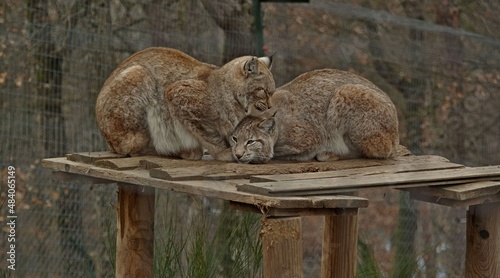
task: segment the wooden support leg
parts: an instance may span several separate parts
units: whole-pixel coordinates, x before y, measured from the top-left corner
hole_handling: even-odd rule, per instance
[[[322,278],[348,278],[355,277],[357,257],[357,248],[358,230],[357,217],[358,209],[355,209],[353,213],[348,213],[339,215],[335,214],[325,216],[325,220],[322,259]]]
[[[467,229],[466,233],[467,237],[466,262],[465,277],[500,277],[500,202],[492,203],[470,206],[467,215]]]
[[[263,252],[263,272],[264,278],[280,278],[278,277],[289,278],[302,277],[302,258],[303,254],[302,245],[301,217],[282,217],[278,218],[270,217],[263,220],[261,235]]]
[[[150,187],[144,187],[135,185],[120,183],[118,196],[119,202],[118,225],[116,253],[116,277],[137,277],[146,278],[153,277],[154,228],[154,213],[155,189]]]

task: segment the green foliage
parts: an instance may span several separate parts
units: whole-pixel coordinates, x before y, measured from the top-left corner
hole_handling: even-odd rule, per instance
[[[6,278],[13,277],[12,273],[11,272],[13,271],[5,269],[4,271],[4,269],[0,269],[0,278]]]
[[[367,277],[374,278],[380,278],[384,277],[380,269],[372,246],[370,246],[364,239],[360,238],[358,240],[358,258],[356,276],[358,278],[363,278]]]
[[[188,251],[188,277],[254,277],[259,272],[262,258],[261,251],[261,243],[258,236],[260,215],[235,211],[230,208],[225,202],[219,213],[214,217],[200,216],[205,219],[204,224],[197,227],[193,236],[192,250]],[[202,213],[208,213],[205,209]]]

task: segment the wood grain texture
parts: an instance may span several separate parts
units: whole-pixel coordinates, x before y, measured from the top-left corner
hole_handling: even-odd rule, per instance
[[[139,277],[146,278],[153,277],[154,234],[154,213],[155,189],[150,187],[139,187],[135,185],[121,183],[119,185],[119,212],[117,220],[118,225],[116,253],[116,277]]]
[[[357,214],[335,215],[334,214],[325,216],[325,221],[322,256],[322,267],[321,278],[354,278],[356,273],[357,251],[357,237],[358,233]]]
[[[96,166],[104,168],[119,170],[126,170],[135,169],[139,167],[140,165],[140,161],[144,159],[143,157],[124,157],[126,158],[114,159],[102,159],[96,160],[93,164]]]
[[[380,174],[412,172],[416,172],[428,170],[463,168],[463,165],[452,163],[437,156],[409,156],[407,157],[397,158],[393,160],[387,160],[385,165],[376,165],[366,164],[360,168],[339,167],[339,169],[332,171],[312,172],[292,174],[285,174],[263,175],[252,176],[251,182],[284,181],[304,180],[354,176],[368,176]]]
[[[260,207],[253,205],[235,202],[229,202],[232,209],[251,212],[264,214],[264,217],[288,217],[297,216],[326,215],[336,215],[357,214],[358,208],[306,208],[286,208],[264,207]]]
[[[465,277],[500,277],[500,202],[484,204],[469,207],[467,214],[467,224],[466,237],[467,241],[466,258],[466,270]]]
[[[267,195],[296,196],[329,194],[354,190],[369,187],[394,187],[398,188],[411,187],[432,186],[454,184],[460,184],[481,181],[496,180],[500,180],[500,166],[450,169],[427,171],[408,172],[398,173],[387,173],[364,176],[353,176],[326,178],[307,180],[307,182],[300,180],[276,182],[249,183],[239,186],[238,189],[243,191]]]
[[[149,171],[142,169],[125,170],[121,171],[117,170],[102,168],[79,162],[70,161],[65,158],[52,158],[42,160],[43,167],[49,168],[58,171],[79,175],[114,181],[158,188],[191,194],[217,198],[232,201],[249,204],[259,207],[266,208],[278,208],[282,209],[295,208],[303,208],[307,209],[322,208],[347,208],[368,207],[368,200],[362,197],[338,195],[306,197],[274,197],[258,195],[250,193],[238,191],[235,186],[249,181],[248,180],[224,181],[211,180],[203,181],[170,181],[153,178],[149,176]]]
[[[68,154],[66,155],[67,159],[73,161],[78,162],[82,162],[90,164],[94,163],[96,161],[101,159],[122,158],[127,157],[124,155],[122,155],[106,151],[102,152],[88,152],[76,153]]]
[[[424,187],[416,188],[411,188],[406,190],[412,193],[440,198],[444,198],[456,200],[461,201],[477,198],[489,196],[493,196],[500,192],[500,181],[483,181],[479,182],[467,183],[462,184],[447,186]]]
[[[302,242],[301,221],[301,217],[281,217],[279,218],[267,218],[263,220],[261,234],[263,257],[263,278],[288,278],[303,277],[302,264]]]
[[[251,182],[256,182],[270,180],[277,176],[283,177],[286,181],[287,174],[298,179],[309,179],[320,178],[327,170],[329,174],[346,169],[352,169],[357,168],[356,172],[362,172],[366,167],[383,166],[389,166],[389,168],[380,169],[377,171],[388,171],[391,166],[397,165],[401,171],[408,171],[411,167],[416,168],[412,164],[420,163],[422,166],[428,168],[433,166],[423,166],[425,164],[434,163],[440,165],[435,167],[455,168],[464,166],[451,163],[442,157],[434,156],[406,156],[393,159],[382,160],[368,159],[358,159],[324,162],[301,162],[279,161],[272,161],[268,164],[240,164],[215,161],[208,163],[204,163],[204,161],[196,161],[182,165],[177,161],[168,160],[161,163],[162,167],[155,169],[150,173],[152,177],[170,180],[202,180],[211,179],[218,180],[242,178],[251,178]],[[166,162],[174,162],[171,165]]]
[[[410,191],[410,198],[415,200],[447,206],[452,207],[465,207],[495,202],[500,202],[500,193],[473,198],[462,200],[452,199],[423,194],[417,191],[419,190],[417,189]]]

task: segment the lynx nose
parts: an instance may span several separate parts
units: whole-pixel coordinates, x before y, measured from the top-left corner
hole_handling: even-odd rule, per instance
[[[243,153],[235,153],[235,157],[238,159],[242,159],[241,158],[243,155]]]

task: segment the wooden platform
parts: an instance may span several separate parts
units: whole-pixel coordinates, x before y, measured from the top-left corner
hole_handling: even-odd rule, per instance
[[[279,171],[289,173],[306,169],[317,169],[319,162],[301,165],[293,163],[287,166],[281,166],[281,164],[259,165],[253,165],[221,162],[212,160],[194,161],[156,157],[125,157],[110,153],[105,152],[101,153],[87,153],[71,154],[66,157],[44,159],[41,166],[58,171],[57,175],[59,179],[79,180],[86,183],[113,183],[118,182],[153,187],[191,194],[213,197],[238,203],[250,205],[257,208],[265,208],[268,216],[277,216],[289,214],[316,214],[322,212],[314,209],[349,208],[368,207],[368,200],[353,196],[336,195],[309,197],[271,197],[237,190],[238,186],[249,182],[252,175],[257,174],[267,174]],[[335,169],[339,164],[332,163],[327,169]],[[377,162],[367,162],[371,165]],[[328,165],[319,165],[323,168]]]
[[[500,166],[468,168],[438,156],[406,156],[385,160],[373,160],[363,159],[328,162],[306,162],[302,163],[278,161],[262,165],[239,164],[214,161],[207,157],[200,161],[192,161],[151,156],[127,157],[106,152],[69,154],[65,157],[44,159],[42,165],[55,171],[54,176],[61,180],[95,183],[119,183],[120,218],[117,258],[117,278],[138,271],[125,262],[136,261],[140,270],[152,275],[152,251],[151,246],[129,248],[129,242],[150,242],[151,234],[139,235],[146,240],[136,241],[138,234],[132,223],[138,222],[145,223],[154,222],[150,215],[154,205],[154,188],[212,197],[230,201],[235,208],[255,211],[264,215],[262,235],[264,260],[264,276],[269,277],[302,277],[301,267],[297,268],[302,262],[300,237],[281,237],[282,228],[295,235],[300,235],[300,216],[314,214],[324,215],[328,229],[324,230],[322,277],[354,277],[355,272],[357,241],[357,209],[367,207],[369,199],[353,196],[352,192],[370,188],[394,188],[409,191],[412,198],[448,206],[470,206],[468,216],[466,276],[500,277],[500,204]],[[149,250],[144,254],[134,254],[136,249]],[[141,210],[139,214],[129,215],[126,211]],[[482,268],[485,259],[491,267]],[[131,219],[139,215],[148,219]],[[145,263],[142,258],[151,256]]]

